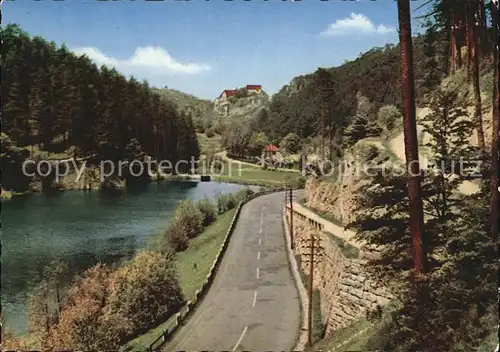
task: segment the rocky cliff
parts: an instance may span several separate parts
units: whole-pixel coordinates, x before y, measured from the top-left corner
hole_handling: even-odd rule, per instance
[[[359,189],[364,183],[369,182],[369,178],[366,174],[365,166],[370,164],[379,165],[389,161],[394,158],[391,154],[380,142],[373,139],[367,139],[359,142],[346,153],[343,160],[340,164],[335,165],[334,169],[326,176],[319,178],[310,177],[306,183],[305,194],[306,206],[317,210],[327,214],[336,219],[341,223],[346,224],[350,223],[353,219],[353,211],[356,205],[355,196]]]

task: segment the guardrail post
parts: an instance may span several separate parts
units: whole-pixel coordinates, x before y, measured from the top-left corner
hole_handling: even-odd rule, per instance
[[[294,240],[293,221],[293,189],[290,185],[290,230],[291,244],[291,248],[294,249],[295,243],[294,245]]]
[[[287,183],[285,180],[284,193],[284,202],[285,212],[287,209],[287,204],[288,192],[288,188]]]

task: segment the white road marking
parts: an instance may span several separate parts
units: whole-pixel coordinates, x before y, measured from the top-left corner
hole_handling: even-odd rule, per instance
[[[262,234],[263,230],[262,225],[259,230],[259,234]]]
[[[257,258],[257,260],[260,260],[261,253],[262,252],[258,251]]]
[[[257,267],[256,274],[257,279],[261,278],[260,277],[260,269],[258,268]]]
[[[259,245],[263,244],[262,243],[262,238],[259,238]]]
[[[263,217],[261,217],[260,222],[261,226],[263,223]]]
[[[246,326],[243,331],[239,339],[236,344],[232,350],[233,351],[235,351],[237,349],[241,342],[244,337],[245,334],[248,328],[248,326]]]
[[[253,307],[255,307],[256,303],[257,295],[257,291],[254,291],[254,295],[252,308]]]

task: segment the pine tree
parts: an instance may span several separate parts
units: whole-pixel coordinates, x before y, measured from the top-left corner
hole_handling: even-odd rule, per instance
[[[49,149],[52,143],[53,137],[54,115],[50,101],[50,94],[51,88],[47,83],[48,78],[44,70],[40,69],[34,74],[33,83],[31,88],[29,104],[30,110],[30,118],[36,122],[39,130],[40,140],[43,144],[45,150]]]
[[[438,35],[435,28],[434,24],[428,21],[427,26],[427,30],[424,36],[424,45],[423,49],[424,55],[423,76],[421,80],[423,82],[420,84],[421,90],[417,93],[421,96],[431,93],[432,89],[440,84],[441,76],[440,69],[438,64],[437,51],[435,46],[438,40]]]
[[[411,247],[407,210],[408,194],[405,179],[389,167],[382,165],[371,183],[364,185],[358,194],[355,225],[359,232],[358,237],[372,246],[381,248],[380,257],[370,260],[369,270],[382,282],[389,283],[393,293],[403,305],[394,312],[394,318],[386,328],[388,337],[380,348],[397,351],[419,350],[430,351],[472,350],[488,329],[481,325],[494,303],[495,294],[490,284],[496,272],[494,264],[494,244],[488,236],[488,229],[484,222],[487,212],[485,205],[487,197],[481,194],[472,198],[460,195],[456,190],[463,179],[462,175],[451,172],[450,161],[456,161],[463,157],[469,157],[478,151],[470,147],[468,142],[474,126],[466,117],[466,110],[457,102],[457,93],[438,90],[433,98],[430,112],[423,122],[425,131],[432,136],[428,146],[436,155],[438,162],[443,161],[443,168],[424,174],[422,191],[425,214],[424,231],[429,240],[425,242],[424,249],[429,259],[426,276],[426,291],[418,291],[410,279],[412,270]],[[447,329],[436,329],[435,326],[445,326]]]

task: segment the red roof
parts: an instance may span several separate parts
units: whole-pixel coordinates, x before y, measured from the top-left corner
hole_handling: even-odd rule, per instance
[[[225,90],[220,94],[219,98],[223,96],[224,94],[225,93],[227,97],[234,96],[236,94],[236,90]]]
[[[265,151],[271,152],[275,152],[279,151],[279,148],[272,144],[265,146]]]
[[[247,85],[246,88],[248,90],[258,90],[262,88],[262,86],[260,85]]]

